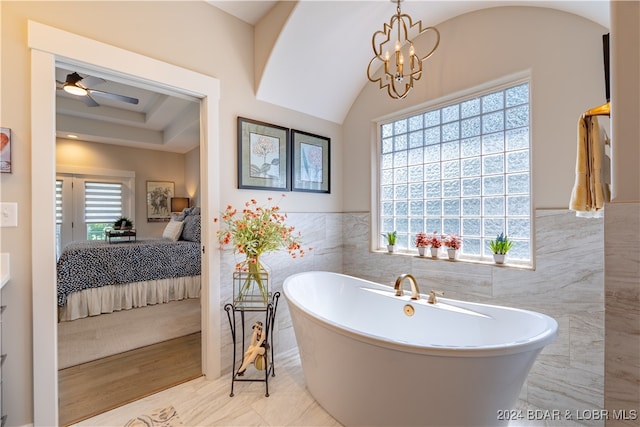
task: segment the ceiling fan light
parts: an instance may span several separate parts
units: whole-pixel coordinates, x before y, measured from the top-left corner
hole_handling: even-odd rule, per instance
[[[64,91],[73,95],[80,96],[86,96],[88,92],[87,91],[87,90],[81,87],[69,83],[65,83],[63,86]]]

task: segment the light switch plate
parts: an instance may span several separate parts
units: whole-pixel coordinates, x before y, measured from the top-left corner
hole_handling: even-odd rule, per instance
[[[18,207],[17,203],[13,202],[4,202],[0,204],[0,227],[18,227]]]

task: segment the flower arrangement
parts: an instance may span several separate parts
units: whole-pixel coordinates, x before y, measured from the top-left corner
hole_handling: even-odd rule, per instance
[[[494,254],[502,255],[507,254],[513,245],[513,241],[503,234],[505,233],[500,233],[495,240],[491,240],[489,243],[490,248]]]
[[[462,244],[462,243],[461,239],[455,234],[453,234],[447,236],[444,241],[444,245],[450,249],[459,250]]]
[[[429,244],[432,248],[439,248],[442,246],[443,242],[442,238],[434,231],[433,233],[428,236],[428,240]]]
[[[420,232],[416,234],[415,242],[414,243],[417,248],[424,248],[428,247],[430,243],[429,238],[427,234],[423,232]]]
[[[295,227],[286,225],[287,215],[281,213],[278,205],[271,205],[273,199],[269,196],[267,205],[259,205],[255,198],[246,203],[243,210],[239,211],[231,205],[227,206],[221,217],[224,227],[217,231],[217,235],[221,249],[226,245],[232,244],[234,253],[246,255],[246,261],[236,264],[235,271],[248,273],[238,296],[241,297],[250,290],[253,285],[257,285],[266,303],[268,296],[268,287],[263,281],[268,272],[260,262],[260,255],[286,248],[292,258],[305,257],[305,252],[300,243],[301,233],[294,233]],[[218,217],[213,221],[218,223]]]

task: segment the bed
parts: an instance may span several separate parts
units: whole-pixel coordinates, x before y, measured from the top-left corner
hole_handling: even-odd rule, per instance
[[[162,239],[139,239],[135,241],[112,243],[101,241],[89,241],[73,242],[65,247],[57,263],[57,299],[60,321],[65,321],[178,300],[200,297],[201,252],[200,241],[200,216],[198,208],[190,208],[172,219],[167,225]]]

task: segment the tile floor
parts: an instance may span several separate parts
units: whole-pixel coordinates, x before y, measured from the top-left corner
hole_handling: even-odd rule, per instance
[[[230,397],[230,375],[224,375],[216,380],[208,381],[203,378],[196,379],[123,406],[76,424],[75,426],[123,426],[131,419],[137,416],[150,413],[155,409],[173,405],[184,425],[189,427],[202,426],[237,426],[241,427],[256,426],[295,426],[332,427],[341,425],[319,406],[307,390],[297,349],[276,356],[276,376],[271,378],[269,383],[270,397],[265,397],[264,383],[252,382],[237,382],[234,389],[235,397]],[[580,424],[564,420],[541,420],[544,413],[528,412],[534,416],[527,416],[527,408],[522,408],[525,419],[509,423],[509,427],[581,427]]]

